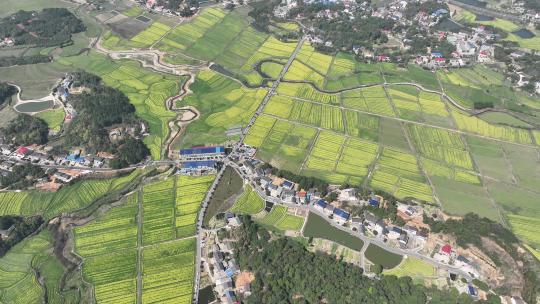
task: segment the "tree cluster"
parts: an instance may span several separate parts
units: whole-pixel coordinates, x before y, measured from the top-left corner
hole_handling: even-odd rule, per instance
[[[275,168],[270,165],[265,163],[263,166],[263,169],[271,169],[271,173],[278,176],[299,184],[300,188],[307,190],[313,188],[318,189],[323,196],[327,194],[328,183],[323,180],[318,178],[299,175],[286,170],[283,170]]]
[[[17,145],[45,144],[48,139],[48,124],[43,120],[36,117],[24,114],[19,114],[16,118],[9,122],[9,124],[4,128],[0,129],[0,133],[4,135],[7,141]]]
[[[65,142],[67,146],[84,146],[88,152],[93,153],[100,151],[108,151],[117,154],[117,158],[113,162],[114,166],[118,168],[142,161],[149,154],[148,150],[141,140],[130,137],[121,142],[112,143],[109,138],[107,129],[114,126],[134,126],[139,127],[140,121],[135,114],[135,108],[121,91],[104,85],[99,77],[82,71],[73,74],[74,85],[86,87],[88,90],[81,94],[68,96],[68,102],[72,104],[77,114],[66,131]]]
[[[235,258],[241,269],[253,272],[256,278],[251,285],[251,296],[245,299],[245,303],[360,303],[447,303],[474,303],[473,299],[465,294],[460,294],[454,289],[450,291],[443,291],[414,284],[410,277],[381,276],[379,280],[372,280],[364,276],[361,268],[337,259],[332,256],[322,253],[309,251],[300,243],[288,238],[272,239],[267,231],[253,222],[247,217],[242,217],[243,225],[233,231],[233,235],[237,241],[234,246]],[[481,303],[497,303],[498,297]]]
[[[10,189],[25,189],[30,186],[34,184],[36,179],[43,177],[45,173],[41,167],[28,163],[23,164],[14,166],[11,172],[4,176],[0,176],[0,183],[3,188],[6,187]]]
[[[444,2],[432,1],[428,1],[424,2],[409,2],[406,7],[404,17],[411,20],[420,12],[426,12],[427,14],[431,14],[436,11],[440,9],[445,9],[449,11],[448,5]]]
[[[31,45],[47,47],[60,45],[71,42],[71,35],[75,33],[83,32],[85,28],[84,24],[68,10],[65,8],[45,8],[41,12],[31,11],[20,11],[4,18],[0,20],[0,38],[9,37],[14,40],[15,45]]]
[[[264,31],[268,31],[268,27],[273,19],[273,14],[274,10],[281,2],[281,0],[271,0],[267,1],[254,1],[249,3],[252,9],[248,14],[253,20],[253,25],[257,28]]]
[[[0,230],[6,230],[13,226],[14,226],[14,230],[10,233],[9,237],[5,240],[0,239],[0,257],[2,257],[14,246],[28,236],[35,232],[44,222],[41,216],[36,216],[24,218],[17,216],[0,216]]]
[[[4,104],[9,98],[17,92],[17,89],[14,87],[6,83],[2,82],[0,82],[0,106]]]

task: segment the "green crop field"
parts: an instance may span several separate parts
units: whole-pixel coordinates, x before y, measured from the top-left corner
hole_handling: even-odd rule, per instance
[[[357,87],[361,85],[384,83],[378,64],[366,64],[356,61],[352,55],[341,52],[335,55],[331,66],[326,76],[325,90],[335,91],[344,89]]]
[[[432,264],[411,256],[412,257],[407,257],[397,266],[391,269],[383,271],[383,275],[394,275],[400,277],[404,276],[408,276],[412,277],[414,281],[422,282],[426,277],[431,277],[435,275],[435,269]]]
[[[204,199],[209,188],[216,176],[210,175],[208,176],[193,177],[189,176],[181,176],[177,178],[176,189],[176,207],[175,216],[176,238],[188,237],[194,235],[196,232],[196,223],[201,203]]]
[[[25,304],[30,303],[40,303],[44,297],[45,290],[40,285],[34,271],[40,271],[44,280],[45,286],[49,289],[48,293],[50,301],[57,300],[61,301],[59,297],[58,283],[62,275],[64,270],[51,251],[53,246],[51,236],[48,230],[44,230],[43,232],[25,239],[12,248],[7,254],[0,258],[0,302],[5,303]]]
[[[279,63],[275,62],[263,62],[261,65],[261,71],[268,76],[273,79],[277,79],[280,73],[283,68],[283,65]]]
[[[375,264],[381,265],[385,269],[390,269],[395,267],[401,263],[403,256],[399,255],[389,252],[374,244],[370,244],[365,252],[365,257],[369,260]]]
[[[136,192],[128,197],[126,201],[122,206],[114,208],[106,213],[106,215],[86,225],[74,229],[75,243],[75,251],[84,258],[83,271],[84,278],[93,285],[95,298],[98,303],[133,303],[136,299],[136,289],[137,255],[136,251],[137,241],[137,228],[138,196]]]
[[[169,240],[175,239],[176,230],[173,224],[175,221],[175,197],[174,178],[170,178],[162,181],[156,181],[143,187],[143,212],[144,216],[143,221],[143,244],[146,245]]]
[[[249,89],[243,86],[239,83],[229,78],[210,70],[206,70],[199,73],[194,83],[190,87],[195,93],[188,96],[179,103],[179,106],[194,106],[202,115],[195,121],[189,124],[186,130],[186,134],[182,139],[181,145],[188,147],[195,145],[214,144],[222,143],[228,139],[225,132],[228,128],[238,126],[245,126],[257,108],[260,102],[266,93],[266,89]]]
[[[259,221],[260,224],[267,226],[272,226],[280,230],[300,231],[304,223],[304,218],[287,213],[287,207],[280,205],[274,205],[271,211],[261,219]]]
[[[242,194],[236,201],[230,210],[235,213],[254,214],[258,213],[263,210],[265,204],[264,200],[260,197],[256,191],[253,191],[252,187],[248,185]]]
[[[60,131],[61,128],[64,121],[65,113],[62,107],[57,109],[49,110],[36,114],[36,117],[43,119],[47,124],[49,128],[55,131]]]
[[[97,75],[101,77],[106,85],[116,88],[125,93],[135,107],[137,115],[148,123],[150,131],[150,135],[145,137],[144,141],[149,148],[154,159],[161,159],[161,148],[169,134],[168,122],[176,116],[175,112],[168,111],[165,103],[168,98],[176,95],[184,78],[161,74],[142,68],[139,63],[127,60],[113,61],[95,52],[91,52],[88,56],[84,55],[66,58],[60,60],[61,63],[76,68],[80,68]]]
[[[342,101],[344,106],[348,108],[377,114],[385,116],[394,117],[396,116],[390,102],[387,98],[383,87],[379,86],[370,87],[349,91],[342,93]]]
[[[171,242],[145,247],[142,253],[142,303],[172,303],[187,304],[192,302],[193,290],[195,271],[195,256],[196,238],[178,240]]]

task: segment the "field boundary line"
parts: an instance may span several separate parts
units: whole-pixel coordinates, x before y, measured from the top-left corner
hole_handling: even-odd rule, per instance
[[[143,200],[142,190],[139,190],[137,193],[138,212],[137,219],[137,293],[136,297],[137,301],[137,304],[142,304],[142,248],[143,250],[142,243],[142,234],[143,212],[143,205],[142,198]]]
[[[177,233],[176,225],[176,221],[177,213],[176,215],[177,205],[177,201],[176,203],[177,197],[177,187],[178,177],[176,176],[174,176],[173,189],[173,212],[172,225],[174,238],[177,239],[178,234]]]
[[[389,116],[385,115],[362,110],[345,107],[341,107],[344,109],[361,113],[381,118],[385,118],[402,122],[410,124],[414,124],[448,131],[475,137],[482,138],[488,140],[510,144],[528,148],[532,148],[538,151],[538,147],[532,145],[509,141],[490,137],[457,129],[433,125],[426,123],[418,122],[396,117]],[[316,104],[332,107],[342,108],[336,105],[323,103],[299,97],[279,93],[278,96],[285,96],[295,100],[302,101],[310,102]],[[263,113],[263,114],[272,116],[274,115]],[[316,127],[311,125],[307,126]]]
[[[381,146],[379,143],[377,150],[376,156],[375,158],[368,167],[368,171],[366,177],[365,177],[363,182],[362,185],[363,188],[366,188],[373,175],[377,165],[379,162],[380,157],[384,148],[382,144]]]
[[[302,163],[300,167],[299,172],[302,172],[304,169],[306,163],[311,154],[314,147],[319,137],[321,129],[317,128],[317,132],[309,148],[308,147],[308,152]]]

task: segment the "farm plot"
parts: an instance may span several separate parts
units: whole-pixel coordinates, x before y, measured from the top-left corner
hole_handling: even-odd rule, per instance
[[[395,117],[396,116],[390,102],[387,98],[383,87],[379,86],[370,87],[344,92],[341,94],[344,106],[349,108],[377,114],[385,116]]]
[[[76,252],[85,259],[83,266],[83,277],[93,284],[95,297],[98,303],[133,303],[136,299],[136,267],[137,225],[136,220],[138,209],[138,194],[136,193],[128,197],[126,203],[107,212],[104,217],[83,226],[74,229]]]
[[[176,198],[175,203],[176,205],[175,218],[176,238],[181,238],[194,235],[196,232],[196,223],[201,203],[204,199],[208,190],[212,183],[215,177],[213,175],[196,177],[186,176],[180,176],[177,178],[176,189]]]
[[[210,8],[205,10],[200,14],[191,22],[185,23],[170,31],[161,41],[157,46],[158,49],[169,53],[180,52],[185,50],[192,45],[199,39],[209,30],[221,22],[226,15],[225,11],[215,8]]]
[[[309,100],[319,103],[336,105],[339,104],[339,94],[333,94],[325,93],[318,91],[309,84],[301,83],[291,83],[281,82],[277,89],[277,93],[283,95]]]
[[[499,215],[489,198],[489,194],[484,189],[481,185],[468,182],[462,182],[447,178],[435,175],[432,175],[431,178],[436,192],[442,204],[444,212],[453,215],[463,216],[467,213],[472,212],[499,222]]]
[[[153,22],[150,27],[149,27],[132,38],[131,41],[135,43],[139,47],[146,47],[150,46],[156,42],[172,28],[162,23],[158,22]]]
[[[319,88],[322,88],[324,83],[324,75],[322,75],[308,66],[304,64],[298,60],[294,60],[292,64],[289,68],[287,72],[284,76],[284,80],[297,81],[302,81],[309,82]]]
[[[348,179],[348,175],[334,173],[344,145],[346,141],[346,137],[342,135],[336,134],[326,131],[321,131],[306,161],[304,170],[301,172],[307,175],[314,176],[334,182],[344,182]]]
[[[193,288],[195,272],[195,262],[196,238],[190,238],[151,246],[143,248],[142,259],[142,303],[173,303],[186,304],[191,303],[193,294]]]
[[[363,113],[350,110],[343,110],[346,129],[346,133],[351,136],[354,136],[378,143],[379,134],[379,130],[380,120],[378,117]]]
[[[532,246],[536,251],[540,251],[540,219],[536,218],[529,217],[516,215],[512,214],[508,214],[507,217],[513,232],[524,241]]]
[[[530,131],[506,126],[501,126],[490,124],[476,117],[467,115],[457,110],[453,110],[452,114],[456,122],[459,129],[465,131],[496,139],[525,144],[533,144],[531,132]]]
[[[264,200],[260,197],[256,191],[253,191],[252,187],[248,185],[245,187],[244,191],[240,197],[236,201],[230,210],[235,213],[250,214],[254,214],[259,213],[263,209],[265,205]]]
[[[147,245],[172,239],[176,236],[174,212],[175,214],[175,199],[174,178],[168,179],[154,182],[143,187],[143,223],[142,227],[143,231],[143,244]]]
[[[341,154],[337,162],[335,169],[336,172],[341,174],[353,176],[349,179],[352,181],[361,181],[368,173],[368,167],[372,164],[376,157],[379,148],[376,143],[353,138],[348,138],[344,144]]]
[[[304,222],[304,218],[287,213],[287,207],[280,205],[274,205],[271,211],[266,215],[259,221],[263,225],[272,226],[280,230],[300,231],[302,227]]]
[[[400,277],[406,276],[410,276],[415,282],[424,282],[425,278],[433,277],[436,275],[436,271],[432,264],[415,257],[411,256],[405,258],[399,265],[394,268],[386,270],[382,273],[385,275],[394,275]]]
[[[465,144],[459,134],[445,130],[416,125],[409,125],[408,129],[419,152],[426,157],[447,163],[447,164],[460,167],[471,170],[473,169],[473,163]]]
[[[283,68],[283,64],[275,62],[263,62],[260,67],[262,73],[263,73],[272,79],[277,79]]]
[[[344,132],[343,117],[341,109],[331,106],[318,104],[308,101],[299,101],[286,96],[274,95],[270,100],[269,104],[265,108],[264,113],[299,122],[340,132]]]
[[[288,59],[296,47],[296,43],[288,43],[282,42],[275,38],[271,36],[266,39],[266,40],[256,51],[255,53],[251,55],[241,68],[241,71],[244,75],[243,79],[247,81],[251,85],[258,85],[261,83],[262,79],[258,72],[255,71],[254,68],[259,62],[263,60],[274,59]]]
[[[507,161],[512,169],[512,174],[516,180],[518,186],[529,190],[536,191],[540,188],[540,160],[538,150],[532,147],[517,146],[517,145],[502,143],[500,148],[504,151]]]
[[[246,143],[254,146],[259,147],[258,154],[259,157],[277,167],[297,173],[309,147],[313,141],[316,134],[316,129],[301,125],[275,119],[264,115],[259,116],[255,124],[250,130],[246,139]]]
[[[337,53],[335,56],[326,78],[325,90],[335,91],[344,89],[357,87],[361,85],[382,83],[383,82],[381,73],[377,64],[368,64],[357,62],[353,56],[354,55],[343,53]]]
[[[474,184],[482,184],[477,173],[458,168],[436,161],[430,159],[422,158],[422,163],[425,170],[428,175],[433,176],[438,176],[453,180],[460,182]]]
[[[480,172],[485,176],[497,179],[504,182],[510,183],[514,182],[512,178],[512,170],[505,158],[505,152],[499,144],[491,140],[468,136],[466,139],[473,158]]]
[[[169,133],[168,122],[176,116],[176,114],[167,110],[165,102],[168,98],[177,94],[179,89],[180,84],[184,79],[178,77],[156,73],[142,68],[139,63],[133,61],[123,60],[112,61],[104,56],[94,52],[90,52],[87,56],[83,55],[60,59],[61,63],[70,66],[83,69],[89,72],[100,76],[105,84],[118,89],[124,93],[135,107],[137,115],[148,123],[149,127],[150,135],[145,137],[144,141],[150,149],[151,154],[154,159],[161,159],[161,148]]]
[[[332,62],[333,57],[320,53],[316,52],[314,48],[310,45],[308,43],[304,43],[301,48],[296,58],[296,59],[300,61],[321,75],[326,75],[329,69]]]
[[[381,63],[380,65],[385,76],[386,81],[389,83],[416,83],[420,85],[426,89],[436,90],[440,90],[438,82],[433,72],[425,70],[418,66],[413,64],[410,64],[405,68],[398,67],[396,64],[390,63]]]
[[[40,270],[45,257],[50,255],[44,252],[52,249],[52,240],[49,231],[45,230],[39,234],[25,239],[15,246],[0,259],[0,301],[3,303],[14,303],[18,304],[35,303],[40,303],[44,296],[44,290],[40,285],[35,275],[34,270]],[[52,277],[57,271],[49,273],[44,273],[45,276],[50,275],[49,278],[56,281],[60,279],[61,273],[56,277]]]
[[[199,118],[188,125],[180,144],[183,146],[189,146],[221,143],[227,140],[226,132],[229,128],[237,126],[244,126],[248,123],[267,91],[264,89],[249,89],[242,86],[237,82],[210,70],[206,70],[199,73],[195,81],[190,87],[194,93],[189,95],[179,103],[179,106],[193,106],[202,114]]]
[[[425,182],[425,178],[420,171],[418,165],[416,157],[414,155],[396,150],[391,148],[385,147],[376,166],[375,171],[370,181],[370,187],[377,189],[382,190],[393,195],[398,198],[402,199],[407,198],[414,198],[429,202],[433,202],[432,192],[431,187]]]

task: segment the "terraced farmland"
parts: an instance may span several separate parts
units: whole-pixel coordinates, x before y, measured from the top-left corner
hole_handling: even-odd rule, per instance
[[[103,217],[84,226],[74,229],[75,243],[75,251],[84,258],[83,275],[86,280],[93,285],[95,298],[98,303],[132,303],[136,301],[137,248],[137,224],[136,220],[138,209],[138,194],[136,193],[127,198],[126,202],[121,206],[112,209]]]
[[[174,178],[170,178],[166,180],[154,182],[143,187],[143,230],[143,244],[148,245],[159,242],[171,240],[176,236],[175,221],[175,195]]]
[[[176,238],[180,238],[192,236],[196,233],[196,223],[201,203],[204,199],[209,188],[216,176],[211,175],[207,176],[194,177],[188,176],[179,176],[176,183],[176,200],[175,198],[176,207],[175,216]]]
[[[142,303],[192,303],[192,297],[195,272],[194,271],[196,239],[192,239],[178,240],[171,242],[154,245],[149,247],[145,247],[142,253]]]

